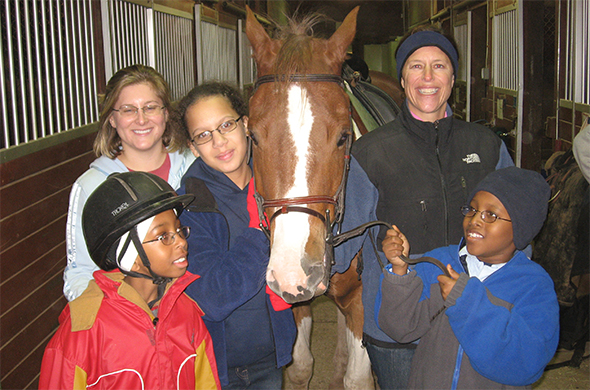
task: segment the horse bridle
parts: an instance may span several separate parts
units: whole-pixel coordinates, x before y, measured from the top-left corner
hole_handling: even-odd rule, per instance
[[[334,229],[336,225],[340,226],[343,217],[346,182],[350,165],[350,152],[352,144],[352,119],[349,114],[351,131],[347,140],[344,158],[344,167],[341,181],[335,195],[315,195],[265,200],[256,189],[254,195],[257,203],[260,220],[260,227],[270,240],[270,225],[277,216],[291,212],[298,212],[308,214],[321,220],[326,229],[326,246],[325,265],[331,267],[334,263],[333,249]],[[277,75],[272,74],[261,76],[254,84],[253,94],[261,84],[275,82],[334,82],[344,88],[344,81],[340,76],[328,74],[307,74]],[[334,217],[332,219],[328,208],[324,214],[308,207],[312,204],[322,204],[333,205],[335,210]],[[264,211],[268,208],[278,208],[268,220]]]
[[[255,188],[254,194],[257,204],[261,229],[270,241],[270,227],[272,222],[277,216],[291,212],[299,212],[308,214],[321,220],[326,228],[324,265],[329,270],[334,263],[334,247],[351,238],[360,235],[371,226],[384,225],[393,230],[392,224],[381,221],[368,222],[344,233],[340,233],[341,224],[344,213],[346,184],[350,165],[350,157],[352,142],[352,122],[351,107],[349,107],[349,114],[351,133],[347,140],[344,162],[344,168],[341,182],[334,196],[320,195],[265,200]],[[262,76],[254,83],[253,95],[261,84],[276,82],[334,82],[345,88],[343,78],[337,75],[325,74],[304,74],[282,75],[271,74]],[[451,276],[445,266],[437,259],[429,257],[424,257],[417,259],[411,259],[401,254],[400,259],[409,264],[416,264],[422,262],[429,262],[437,266],[449,277]],[[332,221],[328,208],[325,215],[305,206],[311,204],[330,204],[335,206],[335,216]],[[268,220],[264,211],[264,209],[271,208],[278,208]],[[385,267],[379,256],[377,249],[373,244],[381,268]],[[338,225],[338,230],[335,236],[333,232],[336,225]]]

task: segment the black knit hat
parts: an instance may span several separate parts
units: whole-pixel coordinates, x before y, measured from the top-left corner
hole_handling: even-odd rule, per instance
[[[534,171],[513,167],[508,167],[491,172],[475,187],[469,198],[469,203],[478,191],[486,191],[498,198],[506,209],[512,222],[513,232],[513,240],[517,249],[521,250],[525,248],[539,232],[545,220],[547,213],[548,201],[550,197],[550,188],[543,176]]]
[[[441,49],[447,56],[451,62],[453,67],[453,74],[457,75],[459,65],[458,62],[459,56],[457,51],[449,39],[444,36],[444,35],[434,31],[419,31],[408,36],[400,45],[396,52],[396,63],[398,80],[401,80],[403,67],[407,59],[417,50],[426,46],[435,46]]]

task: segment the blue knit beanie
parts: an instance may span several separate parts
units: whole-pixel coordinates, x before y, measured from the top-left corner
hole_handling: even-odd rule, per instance
[[[513,167],[508,167],[490,172],[473,190],[469,198],[469,203],[478,191],[486,191],[497,197],[506,209],[512,222],[513,232],[513,240],[517,249],[522,250],[531,242],[541,229],[545,220],[551,191],[548,184],[541,174],[534,171]]]
[[[396,53],[397,73],[398,80],[401,80],[403,66],[408,58],[412,54],[421,47],[430,46],[435,46],[442,50],[448,57],[452,63],[453,69],[453,74],[456,75],[458,70],[458,54],[452,43],[443,35],[434,31],[419,31],[407,37],[399,47]]]

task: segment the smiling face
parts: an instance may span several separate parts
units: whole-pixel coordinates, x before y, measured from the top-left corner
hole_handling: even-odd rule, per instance
[[[157,275],[170,278],[177,278],[181,276],[185,273],[188,266],[187,255],[187,241],[180,234],[176,234],[174,241],[171,245],[165,245],[156,238],[168,232],[175,232],[181,227],[180,222],[173,210],[168,210],[157,215],[152,222],[144,240],[143,248],[150,262],[152,271]],[[150,275],[149,271],[143,264],[138,255],[135,264],[135,270],[146,275]],[[156,241],[144,243],[155,239]]]
[[[144,152],[163,149],[162,137],[166,128],[166,124],[168,117],[168,113],[167,109],[162,110],[158,115],[150,116],[146,116],[143,110],[139,109],[137,115],[128,118],[123,116],[117,111],[112,111],[109,121],[112,127],[116,129],[117,133],[121,139],[123,151]],[[128,105],[138,108],[142,108],[148,105],[153,105],[162,106],[163,102],[158,96],[150,84],[143,83],[126,86],[122,90],[113,108],[118,109],[122,106]]]
[[[248,164],[248,144],[246,136],[248,117],[244,116],[237,124],[237,129],[223,135],[218,131],[214,131],[212,140],[204,144],[198,145],[190,144],[191,149],[195,155],[200,156],[205,163],[214,169],[227,175],[237,185],[242,189],[250,179],[251,173]],[[192,140],[202,132],[216,129],[226,121],[238,119],[239,115],[232,107],[228,99],[222,96],[213,96],[200,99],[188,108],[185,115],[186,124]]]
[[[453,68],[452,63],[449,58],[442,50],[435,46],[426,46],[418,49],[408,57],[403,67],[402,73],[401,84],[404,89],[407,99],[410,111],[419,118],[424,121],[432,122],[444,118],[447,101],[451,94],[454,81]]]
[[[464,217],[463,223],[464,235],[468,252],[476,257],[481,261],[492,264],[499,264],[508,262],[512,257],[516,249],[513,239],[513,228],[511,222],[500,219],[499,218],[510,219],[508,212],[498,198],[489,192],[481,191],[476,193],[470,203],[471,207],[480,211],[475,213],[474,217]],[[481,218],[481,212],[485,210],[490,211],[499,217],[495,222],[491,223],[484,222]]]

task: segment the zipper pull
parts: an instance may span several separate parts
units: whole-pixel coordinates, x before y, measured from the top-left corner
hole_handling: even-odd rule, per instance
[[[156,327],[158,322],[159,322],[159,317],[155,317],[152,322],[153,322],[154,329]]]
[[[464,189],[466,188],[466,181],[464,177],[465,176],[461,176],[461,184]]]
[[[422,200],[418,203],[420,203],[422,211],[424,212],[428,209],[427,208],[425,200]]]

